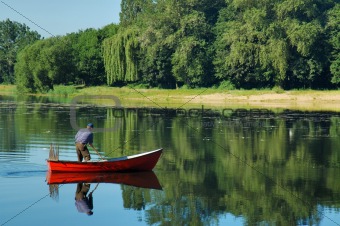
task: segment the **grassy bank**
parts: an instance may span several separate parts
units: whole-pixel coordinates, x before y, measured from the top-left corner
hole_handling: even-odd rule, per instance
[[[173,90],[151,89],[137,89],[125,87],[123,88],[97,87],[89,87],[78,91],[77,95],[115,95],[121,100],[123,105],[136,106],[163,107],[195,107],[203,105],[209,107],[214,107],[218,108],[223,107],[244,108],[290,109],[295,110],[311,110],[334,111],[340,111],[340,91],[292,90],[294,91],[261,90],[229,90],[207,89],[183,89]]]
[[[186,107],[199,106],[203,105],[209,107],[255,108],[309,110],[319,110],[340,111],[340,91],[292,90],[294,91],[272,90],[235,90],[205,89],[181,89],[175,90],[153,89],[138,89],[127,87],[120,88],[100,86],[101,87],[88,87],[58,86],[55,91],[42,95],[47,96],[64,96],[70,98],[81,95],[113,95],[119,98],[123,106],[167,107]],[[16,91],[15,86],[0,85],[0,95],[15,95]]]
[[[0,95],[15,95],[16,93],[16,86],[12,85],[0,85]]]

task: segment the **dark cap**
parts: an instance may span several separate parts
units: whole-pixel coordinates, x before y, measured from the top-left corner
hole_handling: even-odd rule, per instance
[[[93,123],[89,123],[88,122],[87,127],[89,127],[93,128],[94,127]]]

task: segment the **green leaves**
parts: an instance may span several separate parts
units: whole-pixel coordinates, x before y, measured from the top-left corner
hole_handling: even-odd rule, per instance
[[[327,54],[329,54],[325,38],[326,34],[324,26],[325,22],[323,17],[319,15],[331,6],[330,1],[311,0],[305,1],[280,0],[274,1],[261,1],[229,0],[228,13],[225,10],[221,12],[219,20],[216,26],[217,30],[217,38],[215,42],[216,52],[216,57],[214,61],[218,77],[232,81],[240,87],[246,87],[250,88],[271,86],[276,85],[286,88],[303,87],[313,87],[313,83],[316,82],[323,77],[327,78]]]
[[[286,32],[292,46],[296,47],[298,52],[299,53],[304,57],[306,57],[312,53],[315,42],[319,40],[319,35],[320,37],[323,31],[323,30],[319,22],[317,21],[313,21],[309,23],[303,22],[302,23],[296,20],[286,20],[285,24],[287,28]]]
[[[194,87],[199,86],[206,85],[208,82],[212,66],[208,50],[207,42],[212,36],[211,27],[207,22],[204,13],[206,9],[212,9],[202,3],[202,11],[192,9],[199,5],[197,1],[186,1],[182,2],[172,1],[162,1],[152,4],[144,2],[144,8],[136,13],[136,4],[129,1],[124,1],[124,10],[122,10],[122,14],[134,19],[129,21],[134,23],[123,29],[119,30],[118,34],[104,41],[104,57],[107,76],[107,82],[109,86],[115,82],[120,81],[127,82],[140,80],[151,85],[157,84],[164,87],[174,87],[174,79],[179,83]],[[135,16],[129,16],[133,11]]]
[[[208,55],[206,41],[209,35],[209,25],[205,23],[205,18],[203,14],[195,11],[190,14],[182,18],[181,21],[179,30],[176,33],[178,38],[176,48],[171,60],[173,67],[172,71],[175,77],[178,82],[182,82],[190,87],[200,86],[204,86],[207,82],[208,68],[206,67]]]
[[[110,85],[117,81],[135,81],[138,79],[137,64],[137,52],[139,48],[139,44],[137,39],[137,35],[138,29],[136,28],[130,27],[130,29],[124,29],[119,30],[117,34],[112,37],[107,39],[103,42],[104,54],[104,61],[107,78],[107,84]]]
[[[25,25],[26,24],[21,24],[17,22],[11,21],[8,19],[4,21],[0,21],[0,83],[4,82],[5,83],[14,83],[14,66],[16,62],[16,58],[19,51],[29,44],[34,42],[39,39],[40,39],[40,35],[34,31],[30,31],[30,28]]]
[[[340,4],[338,3],[333,9],[329,11],[328,15],[327,28],[330,38],[329,37],[329,42],[332,47],[331,60],[330,70],[332,74],[332,77],[331,82],[335,84],[340,84]]]
[[[119,25],[109,25],[100,30],[89,29],[75,33],[72,33],[62,37],[54,37],[39,41],[27,47],[21,51],[18,57],[18,61],[15,67],[16,83],[20,92],[38,92],[45,93],[52,89],[54,85],[82,84],[89,85],[102,85],[105,80],[104,63],[101,45],[103,40],[109,36],[116,33]]]
[[[69,43],[63,38],[56,37],[38,41],[32,45],[25,48],[18,56],[18,62],[15,67],[17,88],[21,92],[39,92],[44,93],[52,89],[54,84],[64,84],[69,82],[67,81],[72,81],[72,76],[69,76],[70,72],[74,71],[73,68],[72,55],[72,51]]]
[[[147,87],[173,88],[182,86],[191,87],[203,87],[215,85],[224,81],[238,88],[261,88],[278,86],[285,89],[300,88],[333,88],[340,85],[339,63],[340,51],[340,7],[336,0],[219,0],[212,2],[208,0],[185,0],[181,1],[169,0],[156,1],[148,0],[123,0],[121,4],[120,25],[110,25],[99,31],[91,29],[68,35],[65,41],[71,43],[63,47],[56,43],[57,49],[47,46],[37,54],[32,52],[33,58],[42,65],[27,70],[40,70],[39,72],[31,71],[32,76],[28,75],[24,83],[38,78],[45,83],[59,84],[63,81],[91,85],[103,84],[106,78],[107,85],[141,83]],[[5,44],[5,40],[14,40],[16,32],[8,32],[0,35],[0,82],[5,81],[6,74],[12,74],[16,55],[21,47],[6,48],[13,43],[18,43],[13,46],[24,46],[35,38],[26,31],[27,37],[24,41],[12,41]],[[20,63],[19,71],[25,70],[34,62],[26,57],[22,57],[27,65]],[[62,56],[70,54],[70,65],[66,66],[56,56]],[[41,90],[45,90],[51,85],[44,86],[36,81]],[[64,54],[58,51],[65,49]],[[63,68],[69,68],[66,72]]]
[[[225,48],[224,52],[216,48],[217,56],[222,59],[215,59],[216,70],[225,73],[218,76],[224,79],[230,80],[239,87],[258,87],[260,82],[264,86],[270,84],[271,78],[266,76],[267,72],[273,70],[270,68],[271,62],[269,55],[272,52],[268,43],[269,36],[267,31],[270,20],[265,9],[259,9],[251,7],[246,9],[237,17],[232,17],[231,19],[227,20],[220,18],[221,23],[224,25],[224,29],[220,30],[215,43],[215,46]],[[217,26],[222,26],[218,24]],[[217,68],[222,67],[222,69]]]
[[[104,63],[102,49],[102,41],[105,37],[109,36],[110,32],[115,32],[115,27],[110,26],[101,31],[102,30],[89,29],[68,35],[67,39],[71,44],[72,48],[72,52],[75,69],[75,76],[74,82],[89,85],[101,85],[105,83],[104,67]]]

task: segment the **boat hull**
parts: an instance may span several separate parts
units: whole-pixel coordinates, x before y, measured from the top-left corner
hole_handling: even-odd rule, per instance
[[[158,149],[153,151],[147,152],[141,154],[110,159],[103,161],[99,161],[81,162],[75,161],[47,160],[48,170],[52,172],[125,172],[146,171],[150,171],[154,168],[158,161],[162,153],[163,149]]]

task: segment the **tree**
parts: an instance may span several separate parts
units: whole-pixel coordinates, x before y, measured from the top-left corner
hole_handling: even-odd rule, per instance
[[[270,18],[267,13],[266,8],[260,6],[254,3],[248,5],[241,1],[231,1],[227,8],[221,11],[219,20],[215,28],[217,38],[214,45],[216,54],[214,61],[217,79],[225,80],[229,80],[238,88],[252,88],[271,85],[272,81],[273,69],[265,65],[269,65],[268,58],[268,53],[270,50],[270,45],[267,45],[268,38],[266,32],[266,26],[268,26]]]
[[[100,85],[105,84],[105,74],[102,43],[105,39],[114,35],[118,32],[119,25],[114,24],[110,24],[98,30],[92,29],[81,30],[77,32],[69,34],[65,36],[65,40],[71,44],[72,50],[72,60],[74,63],[74,72],[71,72],[74,76],[73,82],[77,84],[94,85]]]
[[[326,34],[324,25],[326,12],[334,5],[334,1],[330,0],[318,0],[298,1],[286,0],[277,4],[276,12],[277,20],[286,33],[283,37],[287,37],[288,50],[291,57],[286,60],[289,66],[286,75],[286,80],[282,81],[283,86],[290,88],[297,88],[301,87],[306,88],[322,88],[330,86],[328,55],[330,54],[325,35]]]
[[[237,87],[249,88],[278,85],[285,88],[312,87],[316,84],[320,85],[319,81],[330,81],[327,77],[327,54],[329,54],[325,40],[324,19],[323,15],[332,5],[332,1],[312,0],[302,1],[284,0],[278,1],[262,0],[258,1],[228,0],[228,8],[221,11],[220,17],[216,26],[217,36],[218,37],[215,43],[216,51],[216,57],[214,61],[218,78],[229,80],[233,82]]]
[[[129,29],[121,29],[117,34],[112,37],[107,39],[103,41],[104,53],[104,61],[107,78],[107,84],[110,85],[117,81],[138,81],[137,60],[138,49],[139,47],[137,37],[138,28],[132,27],[127,28]]]
[[[216,14],[212,15],[212,12],[216,12],[218,5],[224,1],[219,1],[215,4],[209,5],[209,1],[183,1],[165,0],[156,2],[144,1],[137,1],[144,3],[139,5],[139,10],[136,10],[136,4],[127,5],[130,7],[122,7],[122,14],[130,15],[134,12],[134,19],[130,20],[130,27],[138,27],[138,32],[136,32],[136,43],[139,47],[139,50],[135,52],[138,80],[151,86],[155,86],[171,88],[175,87],[176,83],[180,85],[185,84],[190,87],[209,85],[213,76],[211,52],[209,48],[209,44],[213,38],[211,30],[206,18],[207,15],[210,21],[214,21]],[[118,49],[118,44],[112,46]]]
[[[102,28],[98,30],[98,38],[101,45],[104,40],[105,39],[111,37],[116,34],[117,34],[118,31],[120,26],[117,24],[112,24],[114,23],[107,25]]]
[[[152,7],[149,7],[147,12],[144,13],[139,21],[139,27],[142,28],[139,35],[140,49],[140,60],[138,64],[142,82],[152,87],[175,88],[176,86],[176,81],[171,70],[173,66],[171,61],[173,53],[174,53],[177,40],[175,33],[179,26],[180,17],[177,8],[171,4],[171,1],[160,1]]]
[[[30,31],[30,28],[24,24],[21,24],[8,19],[4,21],[0,21],[0,83],[4,82],[5,83],[14,83],[14,66],[16,62],[17,53],[26,46],[40,39],[42,37],[35,31]]]
[[[329,41],[331,46],[332,46],[330,71],[332,75],[332,83],[339,85],[340,83],[340,5],[338,2],[332,10],[330,10],[328,14],[327,29],[329,36]]]
[[[75,65],[75,83],[83,83],[87,85],[101,85],[105,83],[105,75],[101,43],[100,38],[99,31],[94,29],[86,29],[88,30],[78,32],[67,35],[66,37],[72,45],[72,49],[73,61]]]
[[[104,62],[108,85],[113,85],[114,83],[121,82],[125,83],[130,82],[134,82],[144,80],[140,75],[140,72],[143,71],[142,61],[140,57],[140,40],[138,39],[142,30],[140,22],[140,17],[144,15],[149,15],[154,18],[149,10],[151,10],[154,5],[153,1],[149,0],[140,0],[134,1],[128,0],[124,0],[121,2],[120,25],[120,29],[116,32],[118,33],[103,41],[103,48]]]
[[[42,40],[22,50],[18,57],[18,62],[15,68],[16,76],[16,81],[18,88],[21,92],[46,92],[53,88],[54,85],[63,84],[75,84],[84,83],[87,85],[100,85],[105,83],[105,74],[102,49],[102,43],[104,39],[116,33],[118,29],[118,25],[111,24],[97,30],[93,29],[89,29],[75,33],[72,33],[62,37],[56,37]]]
[[[20,52],[18,56],[18,61],[15,67],[16,82],[17,88],[20,92],[41,92],[43,93],[53,89],[53,85],[62,84],[67,84],[70,82],[74,82],[74,76],[73,72],[75,71],[72,55],[72,49],[70,43],[64,38],[58,37],[55,37],[41,40],[27,47]]]
[[[208,43],[210,31],[210,26],[206,22],[204,14],[200,12],[195,11],[185,16],[181,19],[180,28],[175,34],[178,39],[175,51],[172,57],[172,61],[173,67],[172,71],[177,82],[181,82],[190,87],[209,85],[209,77],[213,75],[209,69],[211,66],[211,61],[207,60],[210,59],[208,52]]]
[[[151,0],[122,0],[121,3],[120,22],[123,26],[125,26],[129,24],[132,24],[136,20],[140,13],[144,12],[147,8],[147,5],[150,5],[154,2]]]

